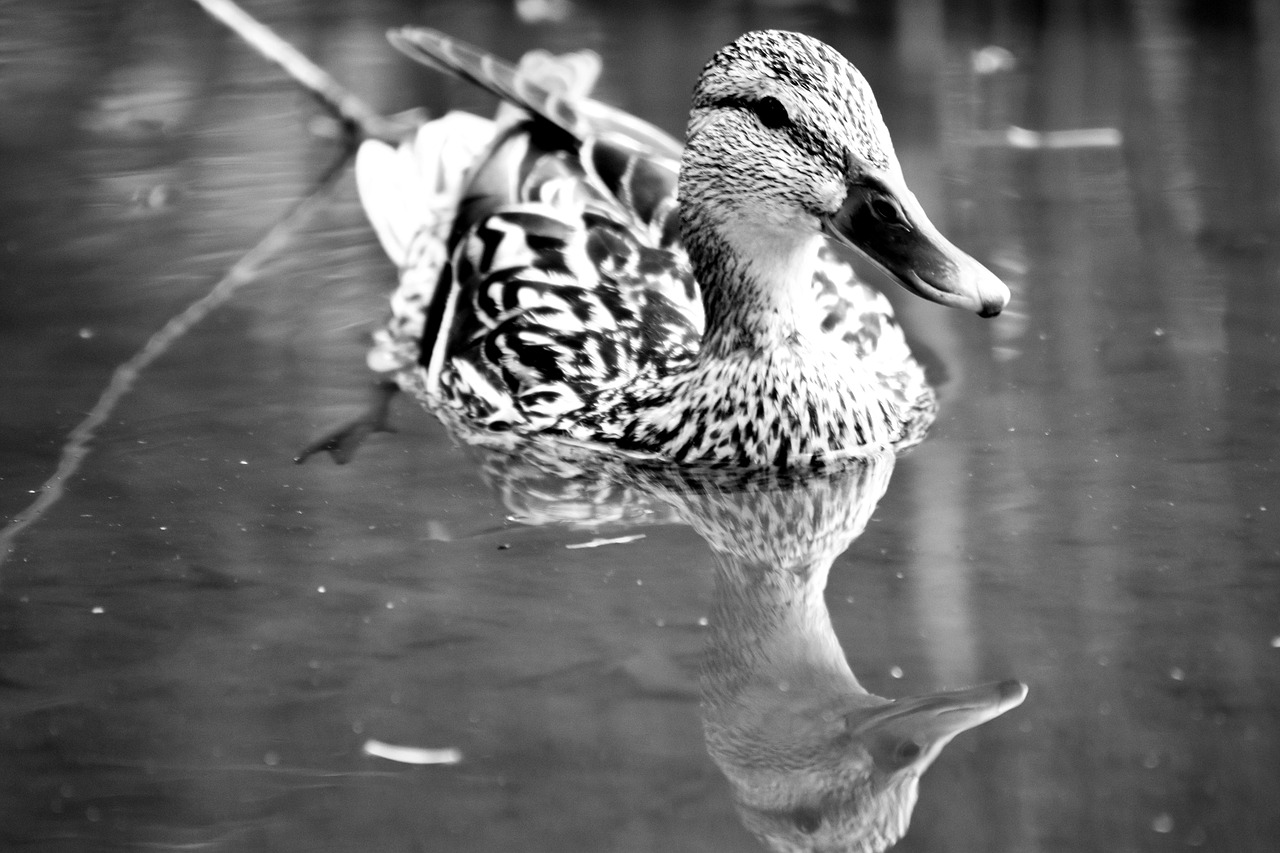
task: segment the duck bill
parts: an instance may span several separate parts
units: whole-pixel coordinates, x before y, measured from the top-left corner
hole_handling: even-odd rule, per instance
[[[990,720],[1020,705],[1027,695],[1027,686],[1016,680],[1007,680],[966,689],[904,698],[874,708],[860,716],[852,727],[855,733],[864,734],[874,730],[895,735],[939,748],[960,733]]]
[[[999,315],[1011,297],[1007,286],[984,266],[946,239],[930,221],[915,196],[904,186],[888,191],[863,184],[852,184],[841,210],[823,222],[828,236],[859,251],[891,275],[911,292],[936,303],[973,311],[984,317]]]

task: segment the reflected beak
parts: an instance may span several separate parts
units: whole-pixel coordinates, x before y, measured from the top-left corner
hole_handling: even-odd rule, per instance
[[[1007,680],[966,689],[901,699],[860,712],[856,719],[850,718],[850,727],[853,734],[864,735],[874,730],[895,735],[937,748],[947,743],[958,734],[990,720],[1021,704],[1027,695],[1027,686],[1016,680]]]
[[[846,200],[838,212],[824,220],[824,230],[829,237],[862,253],[895,278],[911,292],[940,304],[976,311],[980,316],[991,317],[1000,313],[1010,299],[1008,287],[984,266],[948,241],[930,221],[913,193],[899,179],[887,184],[888,193],[856,181],[850,184]]]

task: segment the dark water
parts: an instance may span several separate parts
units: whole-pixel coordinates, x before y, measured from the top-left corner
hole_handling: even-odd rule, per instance
[[[229,280],[227,272],[345,156],[333,123],[283,75],[188,4],[67,1],[0,6],[0,508],[13,519],[31,504],[120,365],[130,366],[59,500],[25,529],[9,528],[0,586],[0,848],[18,850],[680,851],[757,849],[703,740],[698,675],[726,565],[688,525],[533,526],[517,523],[472,458],[426,414],[402,404],[395,434],[375,436],[351,465],[291,464],[296,450],[363,406],[370,380],[362,360],[394,276],[364,221],[346,170]],[[607,59],[600,96],[678,131],[696,70],[714,49],[748,28],[779,25],[820,35],[855,60],[876,89],[911,185],[942,228],[1012,284],[1013,309],[993,322],[892,296],[945,382],[943,414],[926,443],[900,460],[864,534],[832,564],[825,595],[835,633],[863,687],[890,698],[1015,677],[1031,687],[1024,705],[954,740],[924,777],[904,851],[1273,850],[1280,836],[1280,497],[1275,486],[1280,405],[1280,15],[1268,4],[1045,2],[1017,17],[1002,3],[576,4],[561,22],[522,24],[509,4],[305,3],[266,0],[247,7],[381,111],[489,104],[399,59],[381,39],[390,24],[429,23],[513,57],[529,47],[593,47]],[[461,751],[458,764],[409,765],[363,754],[366,741]],[[149,338],[222,281],[208,312],[144,350]],[[1079,133],[1008,137],[1007,127]]]

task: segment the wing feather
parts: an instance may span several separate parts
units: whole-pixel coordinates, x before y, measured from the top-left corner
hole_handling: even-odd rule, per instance
[[[682,150],[681,143],[661,129],[624,111],[587,97],[556,93],[509,64],[480,49],[432,29],[406,27],[392,30],[387,35],[393,45],[414,60],[477,85],[502,99],[554,124],[580,141],[595,137],[619,137],[629,140],[636,146],[672,160],[678,160]]]

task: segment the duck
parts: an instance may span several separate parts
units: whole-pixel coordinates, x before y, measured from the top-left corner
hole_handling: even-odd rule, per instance
[[[534,51],[514,66],[436,30],[403,27],[388,34],[392,44],[411,58],[497,94],[503,105],[493,119],[456,111],[427,122],[399,145],[368,138],[356,152],[356,182],[362,206],[399,275],[389,323],[376,335],[369,365],[474,441],[502,444],[540,437],[682,466],[792,468],[918,442],[937,411],[937,399],[884,294],[858,278],[848,252],[860,253],[915,295],[992,318],[1006,306],[1010,292],[999,278],[940,234],[908,187],[867,81],[842,54],[815,38],[782,30],[750,31],[712,55],[697,81],[684,140],[589,96],[601,65],[590,51],[557,57]]]

